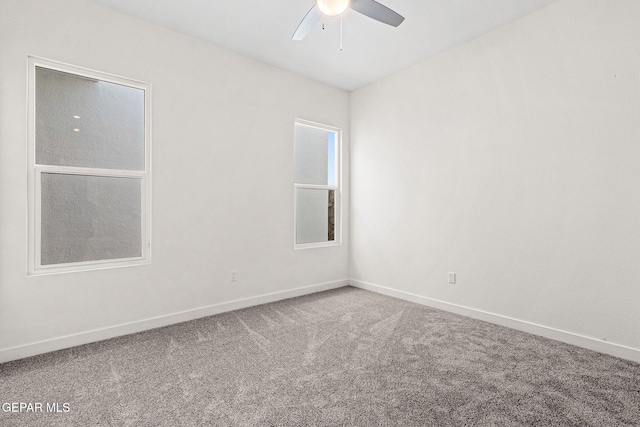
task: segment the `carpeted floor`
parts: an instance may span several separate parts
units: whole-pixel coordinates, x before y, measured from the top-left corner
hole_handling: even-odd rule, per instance
[[[42,412],[0,412],[0,426],[460,426],[464,425],[517,426],[617,426],[640,425],[640,365],[613,357],[351,287],[344,288],[232,312],[0,365],[0,404],[16,402],[44,404]],[[47,412],[47,403],[58,403],[58,412]]]

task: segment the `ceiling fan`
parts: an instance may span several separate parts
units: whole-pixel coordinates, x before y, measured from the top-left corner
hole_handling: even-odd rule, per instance
[[[297,28],[292,38],[294,40],[303,40],[320,20],[323,15],[332,17],[341,15],[349,9],[353,10],[380,22],[396,27],[404,21],[404,17],[385,6],[373,0],[315,0],[314,6],[310,9]]]

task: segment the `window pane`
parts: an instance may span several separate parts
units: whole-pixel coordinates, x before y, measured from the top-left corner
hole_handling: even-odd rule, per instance
[[[295,183],[326,185],[335,185],[335,132],[320,129],[299,124],[295,124]]]
[[[52,70],[36,66],[36,164],[131,170],[144,170],[145,119],[144,90],[122,85]]]
[[[296,243],[298,244],[326,242],[335,240],[335,194],[333,190],[297,188],[296,191]]]
[[[129,178],[42,173],[41,210],[41,264],[46,265],[62,263],[142,257],[141,233],[141,179]]]
[[[335,132],[328,132],[328,180],[327,185],[336,185],[335,166],[336,166],[335,149],[336,149],[335,142],[335,136],[336,136]]]

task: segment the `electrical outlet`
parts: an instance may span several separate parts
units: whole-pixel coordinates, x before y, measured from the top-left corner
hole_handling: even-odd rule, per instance
[[[448,283],[453,284],[457,283],[456,282],[456,273],[452,272],[449,272],[448,275]]]
[[[235,271],[231,271],[230,277],[230,281],[233,282],[239,281],[238,280],[238,272],[234,270]]]

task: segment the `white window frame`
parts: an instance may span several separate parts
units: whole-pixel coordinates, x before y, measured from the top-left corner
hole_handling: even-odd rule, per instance
[[[38,275],[71,272],[149,264],[151,260],[151,84],[63,63],[33,56],[28,57],[28,177],[28,275]],[[36,128],[35,117],[36,111],[35,87],[36,67],[40,67],[143,90],[145,110],[144,170],[124,170],[36,164]],[[141,180],[141,257],[134,257],[41,265],[41,178],[43,173],[105,177],[133,178]]]
[[[293,191],[294,195],[294,217],[293,238],[295,250],[335,246],[340,246],[342,243],[342,218],[341,199],[342,177],[342,129],[335,127],[307,120],[296,118],[294,122],[294,132],[295,130],[295,125],[300,125],[317,128],[326,131],[335,133],[335,166],[335,185],[326,185],[304,184],[295,182],[295,160],[294,163],[294,187]],[[297,243],[296,239],[297,233],[297,189],[309,189],[330,190],[334,190],[334,240],[332,241],[309,243]],[[295,158],[295,131],[294,133],[294,160]]]

